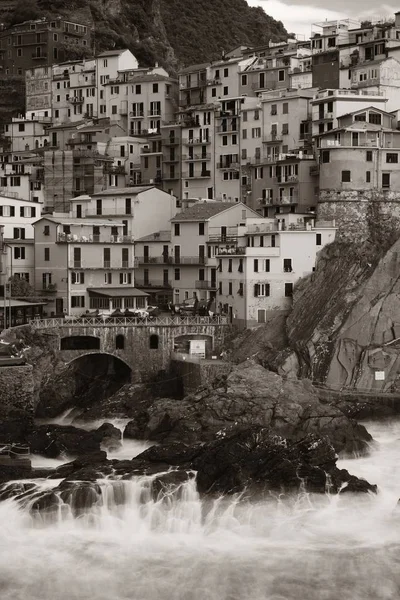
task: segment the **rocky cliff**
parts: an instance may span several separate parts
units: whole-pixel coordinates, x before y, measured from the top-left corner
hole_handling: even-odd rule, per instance
[[[335,389],[362,391],[400,392],[400,240],[386,250],[384,246],[365,244],[359,247],[353,244],[335,243],[321,252],[315,273],[298,285],[295,293],[293,310],[287,321],[287,332],[290,348],[296,352],[300,374]]]
[[[222,0],[132,0],[31,0],[27,2],[7,2],[0,14],[1,20],[7,24],[14,24],[28,19],[59,15],[79,20],[93,26],[94,30],[96,52],[112,48],[129,48],[137,57],[142,66],[150,65],[157,61],[169,68],[176,70],[179,66],[219,59],[223,50],[227,51],[238,45],[258,45],[266,43],[271,39],[275,41],[286,39],[287,33],[282,23],[276,21],[265,13],[261,8],[250,8],[245,0],[229,0],[229,4]]]

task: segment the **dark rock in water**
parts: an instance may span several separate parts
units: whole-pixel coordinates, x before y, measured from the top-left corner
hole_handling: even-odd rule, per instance
[[[182,499],[182,484],[186,483],[189,479],[194,477],[194,473],[192,474],[186,471],[180,470],[172,471],[160,475],[153,480],[151,484],[151,494],[156,501],[164,496],[170,497],[172,494],[175,500]]]
[[[99,452],[101,447],[104,443],[105,448],[114,448],[120,445],[121,432],[111,424],[104,424],[98,430],[90,431],[86,431],[72,426],[50,425],[44,425],[38,426],[25,437],[30,446],[32,452],[44,455],[51,458],[55,458],[64,453],[76,456]]]
[[[30,460],[26,459],[12,459],[5,457],[0,457],[0,484],[9,481],[22,479],[26,478],[30,476],[32,471],[31,466]]]
[[[101,503],[101,493],[100,486],[91,482],[81,482],[77,483],[65,483],[60,486],[60,497],[63,502],[71,507],[72,512],[75,517],[84,513],[95,505]]]
[[[149,418],[149,416],[147,412],[142,411],[137,414],[134,419],[128,422],[125,428],[124,433],[124,439],[143,439],[144,432]]]
[[[56,511],[62,502],[56,492],[52,491],[44,492],[31,503],[30,509],[32,513],[39,512],[43,512]]]
[[[4,484],[0,487],[0,501],[6,500],[10,498],[15,498],[17,499],[22,496],[28,492],[30,492],[37,487],[35,483],[30,483],[17,482],[9,484],[10,483]]]
[[[356,453],[367,452],[372,438],[363,426],[348,418],[338,409],[321,402],[315,389],[308,380],[288,379],[265,369],[252,361],[247,361],[234,369],[228,376],[224,384],[202,390],[181,400],[161,399],[155,401],[148,409],[148,422],[140,437],[157,441],[162,443],[183,442],[191,445],[200,441],[207,442],[234,430],[245,430],[254,425],[270,428],[275,434],[292,439],[300,439],[310,433],[327,436],[337,452]],[[135,422],[135,435],[140,424]]]
[[[188,446],[182,443],[173,443],[166,445],[156,445],[149,448],[136,457],[136,460],[149,461],[159,463],[165,463],[171,465],[180,465],[189,463],[202,452],[202,447],[200,444],[193,447]]]

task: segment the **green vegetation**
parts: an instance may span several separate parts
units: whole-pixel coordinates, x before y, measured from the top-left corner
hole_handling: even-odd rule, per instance
[[[94,26],[96,52],[114,48],[129,48],[136,56],[142,66],[152,65],[156,61],[173,71],[182,66],[219,59],[223,51],[228,51],[239,45],[262,45],[270,40],[277,41],[287,38],[287,33],[282,23],[276,21],[265,13],[261,8],[250,8],[245,0],[115,0],[108,2],[100,0],[18,0],[12,11],[0,14],[1,19],[7,26],[33,18],[61,16],[87,23]]]

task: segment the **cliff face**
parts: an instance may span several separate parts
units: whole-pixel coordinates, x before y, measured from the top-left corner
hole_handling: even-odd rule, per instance
[[[335,243],[321,253],[315,273],[308,279],[300,283],[295,293],[293,310],[287,321],[287,330],[290,347],[297,353],[300,374],[316,381],[322,382],[335,389],[353,389],[357,391],[400,391],[400,338],[400,297],[400,240],[385,252],[381,247],[365,245],[361,247],[349,244]]]
[[[245,0],[199,0],[195,2],[186,0],[31,0],[27,3],[19,1],[13,6],[10,1],[0,12],[1,21],[7,24],[14,24],[31,18],[63,16],[85,22],[94,27],[96,52],[112,48],[129,48],[136,56],[142,66],[150,65],[157,61],[170,69],[175,70],[184,65],[219,59],[223,50],[227,51],[240,44],[249,45],[260,45],[271,39],[275,41],[286,39],[287,33],[282,23],[276,21],[265,13],[261,8],[250,8]]]

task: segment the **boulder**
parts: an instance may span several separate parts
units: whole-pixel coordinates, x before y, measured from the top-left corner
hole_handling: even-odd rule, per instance
[[[372,438],[363,426],[348,418],[338,409],[321,402],[315,389],[309,381],[282,377],[249,360],[237,366],[228,376],[222,385],[206,388],[181,400],[163,399],[155,400],[148,410],[148,421],[142,437],[164,443],[181,442],[188,444],[210,441],[225,435],[233,430],[243,430],[255,425],[270,428],[275,434],[297,440],[310,433],[321,434],[329,438],[337,452],[358,453],[367,452]]]
[[[43,425],[35,427],[26,437],[27,442],[31,448],[31,452],[55,458],[63,454],[76,456],[99,452],[103,444],[105,449],[117,447],[120,445],[121,431],[110,424],[103,424],[99,429],[91,431],[83,430],[72,426],[50,425]]]

